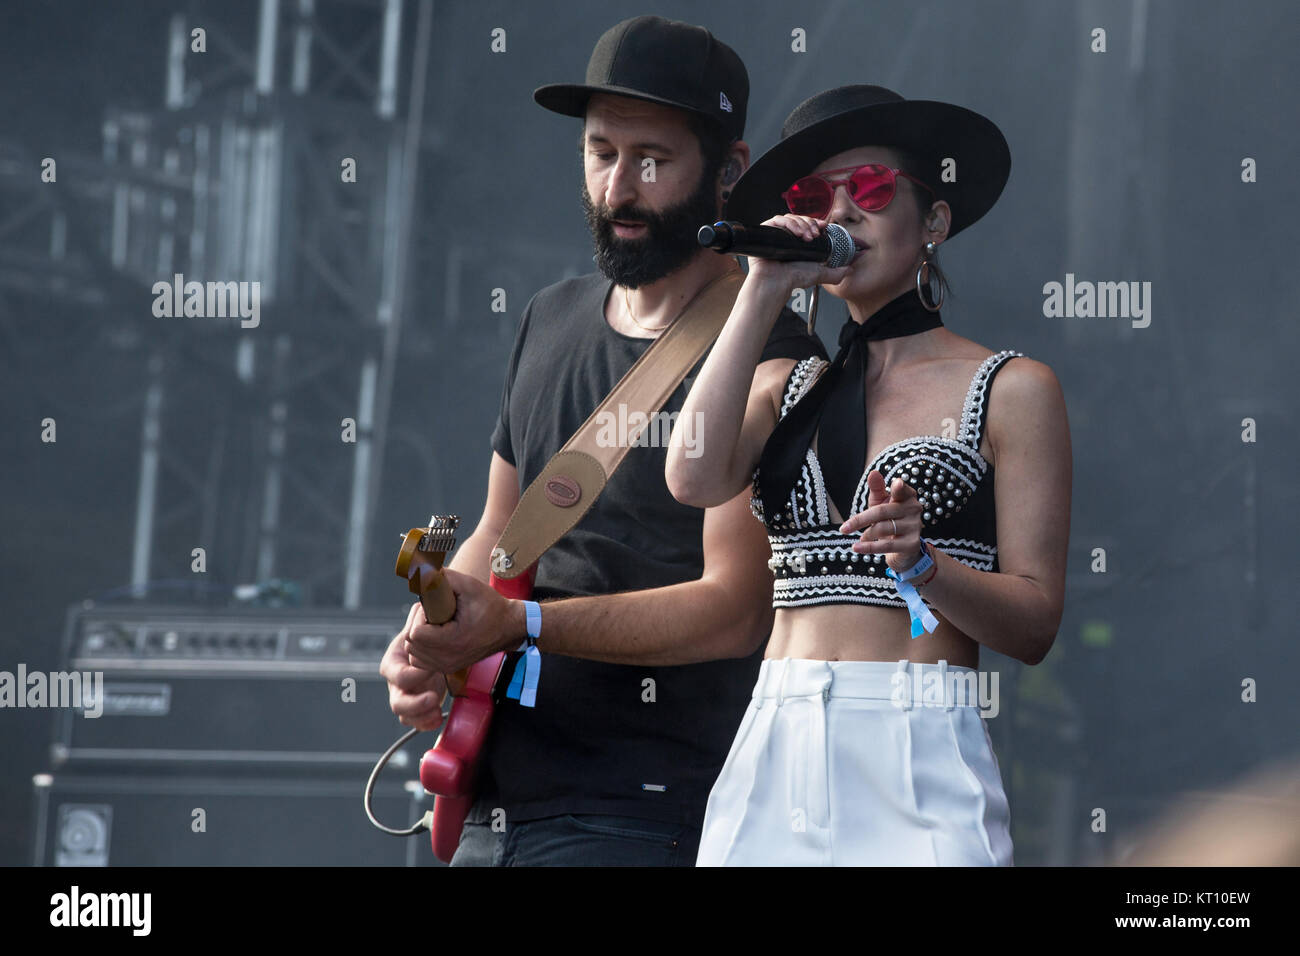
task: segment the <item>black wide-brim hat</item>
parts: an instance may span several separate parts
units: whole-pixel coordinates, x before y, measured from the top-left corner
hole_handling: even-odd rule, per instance
[[[899,148],[916,156],[922,168],[904,170],[927,184],[952,210],[949,239],[982,217],[994,205],[1009,178],[1011,159],[1006,138],[992,121],[968,109],[938,101],[908,100],[887,88],[871,85],[850,85],[822,92],[802,102],[785,120],[781,141],[756,160],[736,183],[725,208],[725,218],[753,225],[789,211],[781,194],[830,156],[859,147],[875,146]],[[949,159],[954,161],[955,182],[942,182],[943,163]]]

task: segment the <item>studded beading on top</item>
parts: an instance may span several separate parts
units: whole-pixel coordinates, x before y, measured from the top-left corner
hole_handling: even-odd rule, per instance
[[[988,394],[993,376],[1010,358],[1024,354],[1008,349],[986,358],[973,377],[964,402],[956,439],[921,435],[887,445],[864,471],[854,496],[851,513],[865,511],[868,494],[867,473],[880,469],[887,485],[899,476],[914,488],[923,504],[922,534],[929,543],[965,564],[986,571],[997,571],[996,524],[991,467],[978,451],[986,423]],[[863,555],[850,551],[859,534],[841,534],[831,518],[819,460],[809,448],[796,486],[790,489],[779,515],[763,514],[760,470],[754,471],[751,510],[768,529],[772,555],[768,565],[775,575],[773,606],[792,607],[822,604],[859,603],[906,607],[892,579],[886,576],[884,555]],[[806,394],[829,363],[812,356],[796,364],[787,383],[780,412],[782,418]]]

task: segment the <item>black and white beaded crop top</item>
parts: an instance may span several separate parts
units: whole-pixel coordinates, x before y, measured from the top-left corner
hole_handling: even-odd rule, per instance
[[[955,440],[936,436],[918,436],[888,445],[865,470],[857,486],[851,510],[854,515],[866,509],[868,472],[879,468],[887,485],[901,476],[927,505],[922,517],[922,537],[949,556],[981,571],[997,571],[996,520],[992,467],[978,451],[987,421],[988,397],[993,377],[1008,359],[1024,353],[1006,350],[988,357],[977,369],[967,392]],[[764,515],[761,468],[754,471],[751,510],[767,526],[772,555],[768,565],[775,575],[773,605],[778,608],[851,603],[907,607],[886,571],[884,555],[857,554],[850,549],[860,534],[841,534],[830,516],[820,462],[812,448],[808,448],[796,487],[790,489],[780,514]],[[781,419],[806,394],[829,363],[815,355],[798,362],[786,383],[780,413]]]

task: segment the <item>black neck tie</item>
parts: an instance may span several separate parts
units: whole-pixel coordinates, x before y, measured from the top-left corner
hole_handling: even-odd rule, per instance
[[[807,451],[816,435],[820,462],[828,496],[845,520],[851,515],[854,496],[866,465],[865,384],[869,341],[921,333],[942,325],[940,314],[925,309],[912,289],[887,303],[860,325],[849,318],[839,334],[839,352],[814,386],[779,423],[765,447],[760,463],[761,485],[765,514],[779,515],[797,481]]]

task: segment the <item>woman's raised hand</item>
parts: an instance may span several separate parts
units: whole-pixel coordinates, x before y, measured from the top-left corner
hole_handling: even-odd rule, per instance
[[[820,285],[836,285],[846,277],[852,265],[836,268],[829,268],[815,262],[784,262],[753,257],[748,257],[749,275],[756,281],[774,283],[785,287],[787,297],[794,289]],[[762,225],[780,228],[806,240],[814,239],[825,230],[829,221],[788,213],[769,218]]]

